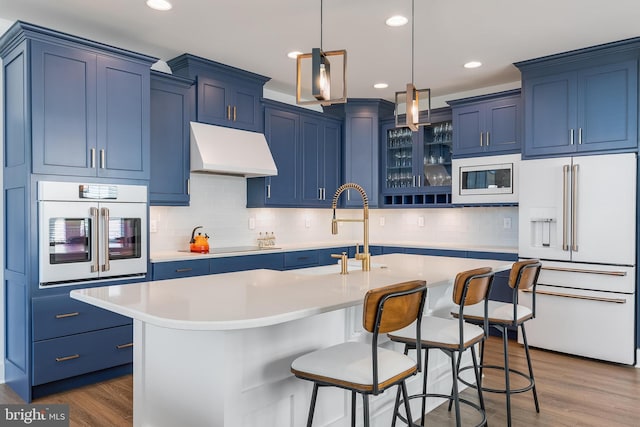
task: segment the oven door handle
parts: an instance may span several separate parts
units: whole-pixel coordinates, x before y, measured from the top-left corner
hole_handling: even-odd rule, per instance
[[[538,290],[534,293],[537,295],[541,295],[554,296],[566,298],[578,299],[619,304],[625,304],[627,301],[623,298],[609,298],[597,297],[585,295],[571,294]],[[530,293],[534,292],[531,289],[523,289],[522,292]]]
[[[90,213],[92,222],[91,233],[91,273],[99,272],[100,268],[100,263],[98,254],[99,252],[99,243],[98,239],[99,233],[99,211],[97,207],[90,207]]]
[[[109,209],[105,207],[101,208],[101,213],[103,221],[103,229],[102,242],[103,250],[104,262],[102,266],[102,271],[110,271],[109,252],[109,222],[110,216]]]

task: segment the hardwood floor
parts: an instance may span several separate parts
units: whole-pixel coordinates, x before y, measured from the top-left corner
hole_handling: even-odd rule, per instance
[[[539,414],[535,411],[531,392],[514,395],[512,399],[513,426],[531,427],[540,426],[599,426],[640,426],[640,369],[532,349],[532,357],[541,410]],[[68,403],[70,408],[71,427],[123,427],[132,425],[132,376],[120,378],[39,399],[33,403]],[[505,396],[499,394],[485,393],[488,421],[491,426],[506,426]],[[455,426],[454,418],[444,404],[427,415],[427,426]],[[502,364],[502,341],[492,336],[487,343],[486,362],[490,364]],[[516,369],[526,370],[526,361],[522,347],[515,342],[510,342],[511,365]],[[0,403],[23,403],[19,397],[3,383],[0,387]],[[486,371],[485,384],[498,385],[500,372]],[[465,410],[463,416],[466,425],[474,423],[475,414]],[[475,393],[471,390],[465,390],[464,395],[475,402]]]

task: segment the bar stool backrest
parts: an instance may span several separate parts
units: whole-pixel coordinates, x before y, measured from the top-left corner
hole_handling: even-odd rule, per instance
[[[483,267],[458,273],[454,281],[453,300],[455,304],[460,306],[471,305],[481,302],[486,298],[492,281],[491,268],[487,267]]]
[[[387,286],[370,290],[365,295],[363,306],[363,327],[372,334],[371,344],[372,348],[373,386],[372,392],[375,396],[382,391],[378,379],[378,334],[392,332],[403,328],[415,322],[417,326],[416,331],[417,360],[415,371],[421,371],[420,346],[420,334],[422,315],[426,298],[426,282],[422,280],[416,280]]]
[[[516,288],[519,290],[529,290],[533,288],[537,281],[541,266],[540,260],[535,259],[531,259],[527,260],[519,261],[513,264],[510,274],[508,283],[511,288]]]

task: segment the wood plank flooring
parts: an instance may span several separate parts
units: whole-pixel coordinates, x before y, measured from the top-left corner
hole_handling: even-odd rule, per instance
[[[633,427],[640,426],[640,369],[532,349],[532,357],[541,409],[540,414],[536,413],[530,391],[512,397],[513,426],[531,427],[542,426],[562,427],[566,426]],[[33,403],[68,403],[70,407],[70,425],[74,427],[124,427],[132,425],[132,375],[39,399]],[[505,397],[499,394],[485,393],[488,420],[490,426],[506,426]],[[427,426],[455,426],[454,418],[444,404],[427,415]],[[486,362],[492,364],[502,364],[502,341],[492,336],[487,343]],[[515,369],[526,370],[526,363],[523,348],[513,340],[510,344],[511,364]],[[6,385],[0,383],[0,403],[23,403],[19,397]],[[485,384],[498,385],[500,373],[487,371],[485,377]],[[464,410],[463,418],[466,425],[474,424],[475,414]],[[475,396],[472,390],[465,390],[464,395],[475,402]]]

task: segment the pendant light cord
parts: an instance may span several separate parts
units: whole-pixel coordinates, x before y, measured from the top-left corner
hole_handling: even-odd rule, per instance
[[[323,41],[323,0],[320,0],[321,7],[320,8],[320,50],[322,53]]]
[[[411,26],[411,63],[412,61],[411,68],[411,81],[413,85],[414,83],[414,0],[412,0],[411,19],[412,19]]]

